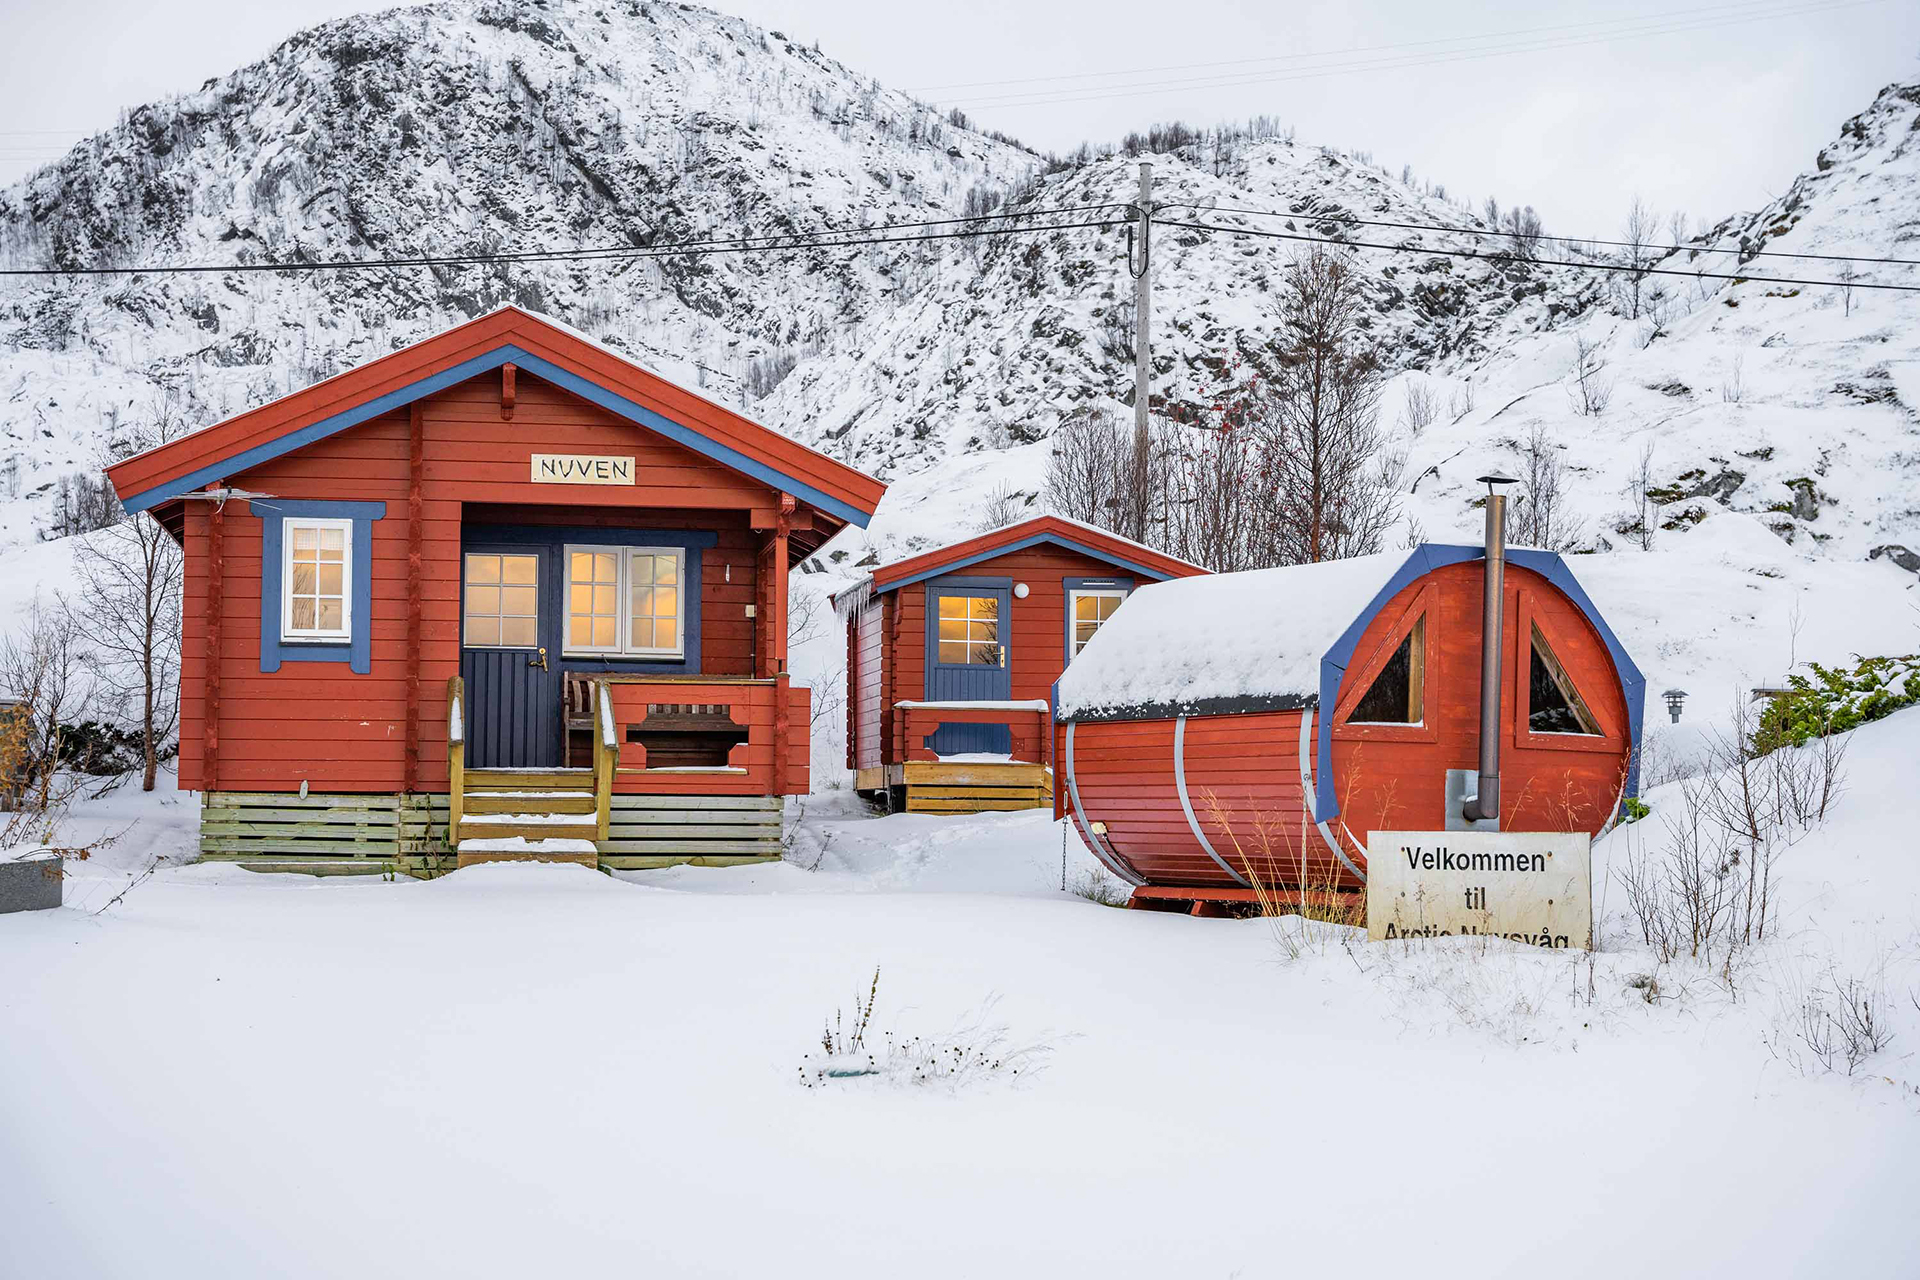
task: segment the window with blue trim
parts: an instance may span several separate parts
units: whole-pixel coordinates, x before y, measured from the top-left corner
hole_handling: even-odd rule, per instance
[[[371,582],[372,524],[385,516],[385,502],[346,502],[260,498],[249,503],[250,513],[262,520],[260,670],[276,672],[284,662],[345,662],[355,674],[371,672]]]

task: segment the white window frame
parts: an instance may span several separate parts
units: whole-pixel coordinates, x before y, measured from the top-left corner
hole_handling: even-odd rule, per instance
[[[460,614],[462,648],[506,649],[520,651],[538,647],[541,617],[540,591],[546,586],[542,581],[542,555],[537,547],[526,551],[462,551]],[[529,644],[509,644],[504,641],[492,644],[474,643],[468,633],[469,614],[467,606],[468,592],[473,585],[468,579],[468,560],[475,555],[493,557],[502,561],[502,580],[496,584],[479,584],[484,586],[493,585],[504,589],[509,585],[504,580],[504,561],[509,557],[525,557],[533,560],[535,576],[535,613],[532,617],[535,624],[535,639]],[[499,620],[503,632],[505,620],[522,618],[528,615],[496,613],[482,616]]]
[[[1120,587],[1095,587],[1091,588],[1074,588],[1069,592],[1067,625],[1070,651],[1069,662],[1083,650],[1086,642],[1080,641],[1077,634],[1077,601],[1082,597],[1112,598],[1122,603],[1131,594],[1128,589]],[[1095,628],[1095,635],[1104,622],[1104,618]]]
[[[687,603],[686,549],[682,547],[611,544],[566,544],[563,548],[564,563],[562,585],[562,654],[571,656],[675,661],[684,660],[688,625]],[[570,640],[571,625],[572,557],[576,554],[614,553],[616,560],[615,590],[617,607],[615,644],[611,647],[573,645]],[[631,640],[632,598],[632,561],[638,555],[673,557],[675,564],[677,607],[676,645],[669,647],[632,647]]]
[[[281,641],[295,643],[346,644],[351,642],[353,625],[354,567],[354,523],[351,519],[287,516],[282,518],[281,543]],[[291,622],[293,597],[294,535],[295,528],[340,530],[342,537],[342,626],[336,629],[296,628]]]

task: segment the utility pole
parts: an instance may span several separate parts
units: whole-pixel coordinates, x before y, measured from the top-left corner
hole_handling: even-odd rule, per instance
[[[1136,527],[1127,531],[1128,536],[1145,541],[1151,502],[1149,404],[1150,400],[1151,232],[1152,163],[1143,160],[1139,166],[1138,213],[1140,252],[1139,267],[1134,269],[1130,256],[1129,267],[1136,286],[1135,348],[1135,427],[1131,513]]]

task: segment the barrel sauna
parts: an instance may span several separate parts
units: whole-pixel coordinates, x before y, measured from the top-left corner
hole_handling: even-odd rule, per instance
[[[1165,582],[1137,591],[1065,672],[1055,688],[1056,806],[1115,875],[1158,896],[1202,901],[1253,897],[1257,889],[1355,890],[1365,885],[1367,831],[1486,828],[1461,816],[1481,759],[1481,672],[1487,548],[1429,544],[1407,553]],[[1499,748],[1497,828],[1510,831],[1604,831],[1634,792],[1645,681],[1561,557],[1516,549],[1501,556]]]

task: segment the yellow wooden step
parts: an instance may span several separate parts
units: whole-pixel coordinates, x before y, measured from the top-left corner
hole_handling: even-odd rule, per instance
[[[466,791],[463,802],[463,814],[509,814],[526,813],[549,814],[591,814],[595,812],[595,794],[590,790],[567,789],[555,791],[511,790]]]

